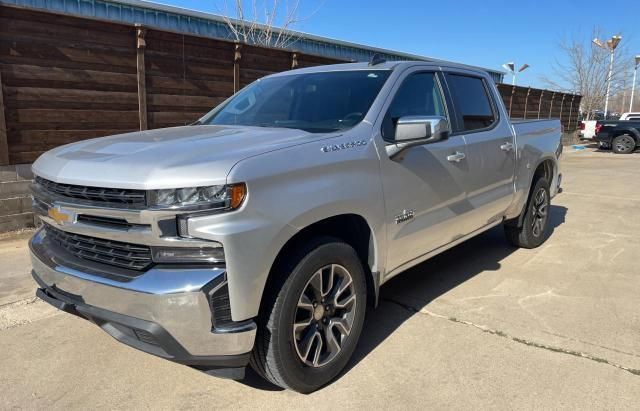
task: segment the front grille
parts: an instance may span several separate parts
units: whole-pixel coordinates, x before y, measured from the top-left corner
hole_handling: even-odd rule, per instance
[[[77,257],[109,265],[140,271],[145,269],[152,264],[151,251],[148,246],[119,242],[65,232],[45,224],[46,237]]]
[[[90,215],[81,214],[77,216],[77,221],[87,224],[93,225],[97,225],[109,228],[122,229],[129,229],[135,226],[123,219]]]
[[[146,206],[146,192],[142,190],[108,188],[104,188],[76,185],[57,183],[37,176],[34,181],[45,191],[55,195],[77,200],[94,202],[112,206],[123,207],[140,208]]]

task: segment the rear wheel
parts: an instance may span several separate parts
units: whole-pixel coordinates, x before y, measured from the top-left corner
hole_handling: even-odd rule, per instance
[[[529,197],[526,207],[523,211],[524,215],[520,224],[505,224],[505,233],[508,240],[513,244],[519,247],[526,248],[535,248],[541,245],[546,239],[549,220],[550,197],[549,182],[541,176],[534,184]]]
[[[305,393],[314,391],[331,381],[344,367],[354,352],[363,325],[366,306],[366,282],[363,269],[355,250],[345,242],[325,237],[314,242],[289,259],[277,271],[281,274],[265,292],[265,300],[259,317],[256,343],[251,359],[251,366],[267,380],[282,387]]]
[[[634,138],[628,135],[622,135],[614,138],[612,142],[612,148],[614,153],[621,154],[628,154],[634,151],[636,144]]]

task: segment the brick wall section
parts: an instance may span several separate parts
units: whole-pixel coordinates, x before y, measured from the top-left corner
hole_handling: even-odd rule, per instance
[[[0,166],[0,233],[34,226],[34,215],[31,208],[31,199],[29,190],[29,186],[33,177],[30,164],[22,164],[20,165]]]

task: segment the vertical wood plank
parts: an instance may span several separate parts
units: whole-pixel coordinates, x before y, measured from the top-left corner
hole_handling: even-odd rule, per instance
[[[299,57],[297,52],[293,52],[292,54],[291,65],[291,69],[296,69],[298,66],[299,65],[298,58]]]
[[[8,139],[7,135],[6,120],[5,113],[4,96],[4,92],[1,71],[0,74],[0,165],[8,165],[9,163]]]
[[[572,95],[569,113],[569,119],[567,127],[568,131],[573,131],[572,127],[571,129],[571,124],[573,113],[573,107],[574,103],[575,95]],[[577,121],[576,124],[577,126]]]
[[[136,27],[136,37],[137,45],[136,43],[137,63],[137,83],[138,93],[139,115],[139,120],[140,130],[148,130],[147,100],[146,93],[146,78],[145,57],[144,55],[146,44],[144,37],[147,31],[142,26],[137,24]]]
[[[527,119],[527,116],[528,102],[531,91],[531,87],[529,87],[526,94],[524,110],[524,114],[523,118],[526,119]]]
[[[544,90],[542,90],[540,94],[539,101],[538,113],[537,118],[540,119],[541,110],[541,106],[543,102],[544,96]]]
[[[511,89],[511,93],[509,103],[509,117],[512,117],[512,107],[514,95],[516,91],[516,87],[514,84]]]
[[[234,51],[234,69],[233,73],[234,85],[234,94],[240,90],[240,61],[242,56],[241,51],[242,46],[239,44],[235,44]]]

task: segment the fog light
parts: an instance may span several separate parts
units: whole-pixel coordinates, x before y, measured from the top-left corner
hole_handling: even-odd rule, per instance
[[[224,251],[222,245],[215,247],[171,247],[154,247],[152,250],[152,257],[154,262],[159,263],[211,263],[224,262]]]

